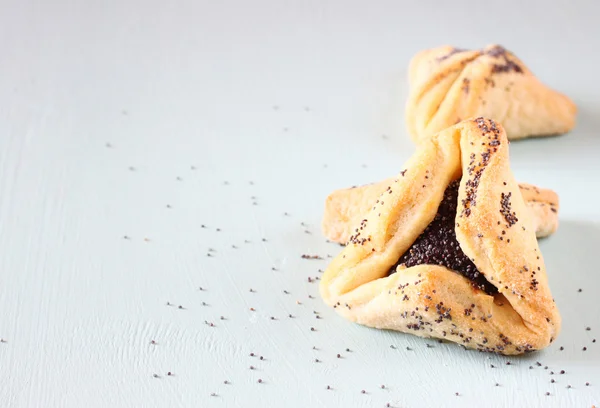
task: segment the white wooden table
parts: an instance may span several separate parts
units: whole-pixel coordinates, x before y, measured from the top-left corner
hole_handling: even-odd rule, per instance
[[[600,90],[598,76],[599,2],[494,2],[485,7],[476,1],[442,2],[254,1],[59,1],[3,0],[0,15],[0,314],[0,407],[379,407],[504,406],[518,407],[588,407],[600,405],[600,317],[598,255],[600,250],[599,169]],[[559,339],[547,350],[517,359],[485,354],[398,333],[377,331],[346,322],[321,303],[316,280],[328,260],[301,260],[301,254],[335,255],[340,246],[325,243],[319,227],[325,196],[334,189],[379,180],[394,174],[414,150],[403,124],[407,62],[418,49],[446,44],[477,48],[496,41],[515,51],[544,82],[572,96],[580,108],[577,130],[560,137],[511,144],[512,167],[517,179],[557,190],[561,197],[561,226],[554,236],[542,242],[551,287],[565,322]]]

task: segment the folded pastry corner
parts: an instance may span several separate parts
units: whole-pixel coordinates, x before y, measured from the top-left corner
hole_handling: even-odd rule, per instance
[[[346,244],[348,240],[360,222],[361,218],[375,202],[384,190],[393,182],[394,178],[390,178],[376,183],[337,190],[328,195],[325,201],[325,207],[321,226],[323,234],[330,241],[342,244]],[[524,200],[536,234],[537,238],[542,238],[552,235],[558,228],[559,197],[554,191],[525,183],[519,183],[519,189]]]
[[[560,330],[561,319],[549,289],[543,258],[538,245],[531,217],[526,216],[527,207],[509,167],[508,142],[504,129],[492,120],[479,118],[459,123],[424,141],[396,178],[391,180],[357,225],[346,246],[330,263],[320,283],[320,290],[323,300],[345,318],[370,327],[394,330],[456,342],[470,348],[510,355],[542,349],[555,340]]]
[[[510,139],[559,134],[567,132],[574,127],[577,111],[576,105],[566,96],[551,89],[538,80],[528,68],[514,55],[500,45],[490,45],[480,50],[465,50],[447,46],[422,51],[415,55],[409,65],[409,80],[410,90],[406,110],[406,121],[410,135],[417,142],[463,120],[477,116],[489,117],[501,123]]]

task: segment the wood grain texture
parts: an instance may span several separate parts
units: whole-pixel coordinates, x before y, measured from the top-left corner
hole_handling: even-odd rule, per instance
[[[148,1],[90,2],[7,0],[0,14],[0,307],[0,405],[8,407],[241,407],[282,405],[296,407],[363,407],[496,406],[600,406],[600,308],[595,290],[600,284],[595,253],[600,245],[598,175],[600,98],[595,84],[597,55],[589,52],[600,38],[597,3],[577,2],[559,7],[543,3],[502,2],[480,10],[466,0],[451,4],[350,3],[341,1],[289,3],[262,0],[247,2]],[[474,352],[397,333],[368,329],[341,320],[319,300],[316,277],[339,248],[321,238],[319,225],[324,197],[337,186],[367,183],[395,173],[414,150],[403,125],[407,62],[417,50],[447,43],[473,48],[498,41],[522,57],[541,80],[573,97],[581,109],[577,128],[568,136],[511,143],[511,164],[516,178],[557,190],[561,198],[561,224],[556,234],[541,243],[554,296],[563,316],[563,331],[554,345],[540,353],[512,359]],[[322,260],[301,259],[302,254],[321,255]]]

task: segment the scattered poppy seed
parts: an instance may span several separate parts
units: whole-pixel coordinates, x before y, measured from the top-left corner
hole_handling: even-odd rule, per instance
[[[392,345],[390,345],[391,350],[392,349],[396,349],[396,346]]]
[[[264,357],[262,356],[260,356],[260,360],[264,360]]]
[[[251,354],[250,352],[250,356],[253,357],[256,355],[252,352]]]
[[[167,374],[168,376],[172,376],[172,372],[169,371]]]
[[[289,318],[293,318],[295,317],[291,314],[289,314],[288,316]]]
[[[262,383],[264,381],[262,379],[258,379],[258,383]]]
[[[154,379],[155,378],[159,378],[158,374],[154,373],[156,374],[153,374]]]
[[[213,392],[213,393],[210,394],[211,397],[216,397],[217,395],[217,394]]]
[[[590,327],[586,327],[586,331],[590,331],[592,329]]]
[[[366,394],[366,391],[365,390],[361,390],[361,391],[362,394]]]
[[[564,347],[562,346],[558,349],[561,351],[565,350],[564,349]]]
[[[225,317],[224,316],[220,316],[220,320],[225,320]]]
[[[331,388],[328,384],[326,388],[328,390],[330,390]]]
[[[250,311],[254,311],[256,310],[252,307],[250,307],[249,309]]]
[[[581,287],[579,290],[578,288],[578,292],[582,292],[582,291]]]
[[[224,380],[224,382],[222,382],[226,385],[230,384],[229,383],[229,381],[228,380]]]
[[[407,346],[406,349],[407,351],[411,351],[412,349],[411,348]]]
[[[338,359],[341,358],[341,354],[337,354],[337,357]]]
[[[582,350],[585,351],[587,350],[587,347],[583,347]]]
[[[251,365],[249,368],[250,370],[254,370],[255,368],[255,367]]]
[[[495,383],[495,386],[498,387],[499,385],[499,383]]]
[[[555,383],[555,380],[553,379],[552,378],[550,382],[552,383]]]
[[[565,388],[569,389],[573,387],[571,385],[566,385],[568,386]]]
[[[314,259],[318,260],[323,259],[321,256],[317,255],[302,254],[301,257],[303,259]]]
[[[184,309],[182,305],[180,305],[179,304],[178,309]]]
[[[560,373],[561,374],[565,374],[565,370],[561,370]]]
[[[382,388],[380,389],[385,389],[385,385],[382,384],[380,387]]]
[[[588,386],[591,384],[588,382],[586,382],[585,385]]]
[[[550,392],[546,392],[546,394],[544,395],[549,396],[550,394]]]
[[[312,327],[309,329],[314,332],[316,330],[314,329],[316,328]]]
[[[352,351],[348,348],[347,347],[346,352],[350,352]]]

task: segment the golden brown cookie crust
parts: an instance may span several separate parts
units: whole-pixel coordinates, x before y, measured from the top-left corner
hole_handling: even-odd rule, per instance
[[[508,156],[508,140],[502,127],[491,120],[479,118],[460,123],[423,142],[397,178],[393,180],[364,216],[348,244],[327,268],[320,284],[321,295],[324,301],[349,320],[372,327],[402,331],[421,336],[450,340],[471,348],[511,355],[541,349],[549,345],[560,332],[561,319],[549,289],[543,258],[538,246],[533,223],[527,215],[526,205],[510,170]],[[475,288],[467,278],[442,266],[424,265],[402,268],[388,277],[388,271],[432,221],[448,184],[461,176],[455,232],[462,249],[488,281],[497,287],[499,293],[491,296]]]
[[[384,190],[393,182],[394,178],[390,178],[379,182],[361,186],[337,190],[331,193],[325,200],[325,208],[322,223],[322,232],[327,239],[336,243],[345,244],[356,227],[360,222],[362,215],[369,210]],[[528,209],[538,238],[546,237],[554,233],[558,227],[558,220],[559,202],[558,195],[553,191],[525,183],[520,183],[519,188]]]
[[[406,121],[409,133],[414,140],[418,142],[462,120],[477,116],[489,117],[503,125],[510,139],[559,134],[567,132],[575,126],[577,108],[570,98],[542,84],[517,57],[499,45],[491,45],[479,50],[461,50],[448,46],[422,51],[413,57],[409,66],[409,79],[410,91],[406,109]]]

